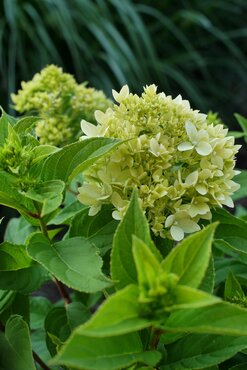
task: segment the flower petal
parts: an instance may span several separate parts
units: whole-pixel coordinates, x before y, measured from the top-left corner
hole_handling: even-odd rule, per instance
[[[185,151],[193,149],[195,147],[189,142],[184,142],[178,145],[178,150],[181,151]]]
[[[184,232],[180,227],[176,226],[172,226],[170,230],[171,235],[172,237],[175,241],[179,241],[183,239],[184,237]]]
[[[233,208],[234,206],[234,204],[232,198],[228,196],[229,197],[227,197],[223,200],[220,202],[228,207]]]
[[[210,144],[204,141],[200,141],[195,147],[196,150],[198,154],[203,155],[201,156],[206,156],[210,154],[212,152],[212,148]]]
[[[191,220],[187,219],[184,219],[179,221],[179,227],[186,233],[192,233],[200,230],[200,226],[195,222]]]
[[[207,194],[207,189],[206,185],[202,184],[197,184],[195,187],[195,188],[199,194],[203,195]]]
[[[95,215],[99,212],[101,208],[101,204],[97,205],[95,205],[90,207],[88,215],[90,216],[94,216]]]
[[[112,94],[115,100],[116,101],[120,103],[128,97],[129,93],[129,89],[128,85],[124,85],[121,89],[119,93],[117,92],[118,91],[112,90]]]
[[[99,110],[96,110],[94,113],[95,119],[96,119],[98,123],[103,124],[105,124],[106,123],[108,118],[106,114],[103,112]]]
[[[193,123],[189,121],[188,120],[185,124],[186,131],[189,138],[192,142],[197,141],[197,130]]]
[[[165,223],[165,227],[168,228],[172,225],[175,219],[174,215],[169,215],[166,219]]]
[[[98,135],[98,126],[96,126],[89,122],[85,120],[82,120],[81,123],[81,128],[85,135],[89,137],[97,137]]]
[[[185,182],[185,184],[189,186],[194,185],[195,185],[198,179],[198,171],[195,171],[191,173],[186,177]]]

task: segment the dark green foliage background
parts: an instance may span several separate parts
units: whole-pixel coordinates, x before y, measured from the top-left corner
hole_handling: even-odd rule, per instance
[[[1,0],[0,5],[0,82],[1,96],[7,97],[19,88],[21,80],[28,80],[47,64],[54,63],[64,67],[66,71],[74,74],[79,82],[86,80],[96,88],[102,88],[109,96],[112,88],[117,89],[127,82],[133,92],[140,92],[145,84],[156,83],[160,89],[174,96],[179,93],[190,100],[194,108],[198,108],[205,112],[211,109],[219,112],[228,124],[234,125],[233,113],[238,112],[243,115],[247,115],[246,104],[247,61],[246,24],[247,4],[246,0],[209,0],[205,1],[193,0],[164,0],[160,1],[140,0],[42,0]],[[8,101],[6,97],[3,106],[7,109]]]

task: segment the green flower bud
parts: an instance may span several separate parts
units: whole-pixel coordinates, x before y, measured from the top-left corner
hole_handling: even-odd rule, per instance
[[[80,129],[80,123],[81,119],[86,119],[94,122],[94,111],[98,109],[105,110],[112,105],[112,101],[108,100],[102,91],[98,91],[83,84],[78,85],[72,75],[63,72],[62,69],[54,65],[50,65],[45,68],[39,73],[35,74],[32,80],[28,82],[22,82],[21,87],[17,94],[12,94],[12,99],[16,110],[21,113],[30,112],[34,112],[43,119],[37,124],[36,133],[40,140],[40,144],[46,144],[60,146],[65,145],[77,139]]]

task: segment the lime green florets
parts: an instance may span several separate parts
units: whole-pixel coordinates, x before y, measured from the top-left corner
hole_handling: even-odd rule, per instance
[[[15,109],[20,113],[29,112],[36,112],[42,119],[38,124],[36,128],[36,132],[41,144],[47,144],[61,146],[75,140],[80,130],[79,124],[81,119],[83,118],[95,123],[94,116],[95,109],[105,110],[112,105],[111,101],[107,99],[103,92],[87,87],[83,84],[78,85],[72,75],[63,72],[61,68],[51,65],[41,71],[41,73],[37,73],[31,81],[21,83],[22,89],[18,91],[18,94],[12,94],[12,99],[15,105]]]
[[[234,145],[234,137],[226,137],[227,131],[221,124],[215,125],[207,123],[207,116],[191,109],[188,101],[184,100],[179,96],[175,99],[162,93],[157,94],[156,86],[152,85],[145,88],[141,97],[129,93],[128,86],[124,86],[119,93],[113,91],[113,95],[118,104],[104,112],[95,111],[95,117],[98,122],[97,127],[83,120],[81,126],[85,135],[82,139],[94,136],[116,137],[124,140],[131,139],[124,143],[115,151],[102,159],[85,173],[85,182],[79,190],[78,198],[81,202],[90,206],[90,215],[96,214],[103,203],[113,203],[115,210],[112,216],[117,219],[121,219],[126,211],[131,193],[134,187],[138,188],[139,201],[150,223],[152,229],[155,234],[178,240],[183,239],[185,233],[191,233],[201,229],[197,222],[201,219],[211,219],[210,207],[226,205],[233,206],[231,195],[240,186],[231,180],[237,172],[233,170],[236,162],[234,158],[240,146]]]

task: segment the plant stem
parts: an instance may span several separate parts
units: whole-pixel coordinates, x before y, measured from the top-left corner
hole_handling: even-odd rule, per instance
[[[38,363],[41,368],[45,370],[50,370],[50,369],[43,361],[36,353],[37,352],[32,351],[33,357],[36,363]]]
[[[56,285],[62,298],[64,299],[65,305],[70,304],[72,302],[68,293],[63,283],[58,280],[55,278],[54,277],[54,282]]]
[[[48,231],[47,230],[46,225],[41,217],[40,220],[39,218],[41,232],[42,232],[44,236],[45,236],[49,239]]]
[[[153,328],[152,330],[152,334],[150,344],[150,349],[156,349],[158,345],[160,338],[160,336],[163,334],[163,330],[159,329],[158,329]]]

